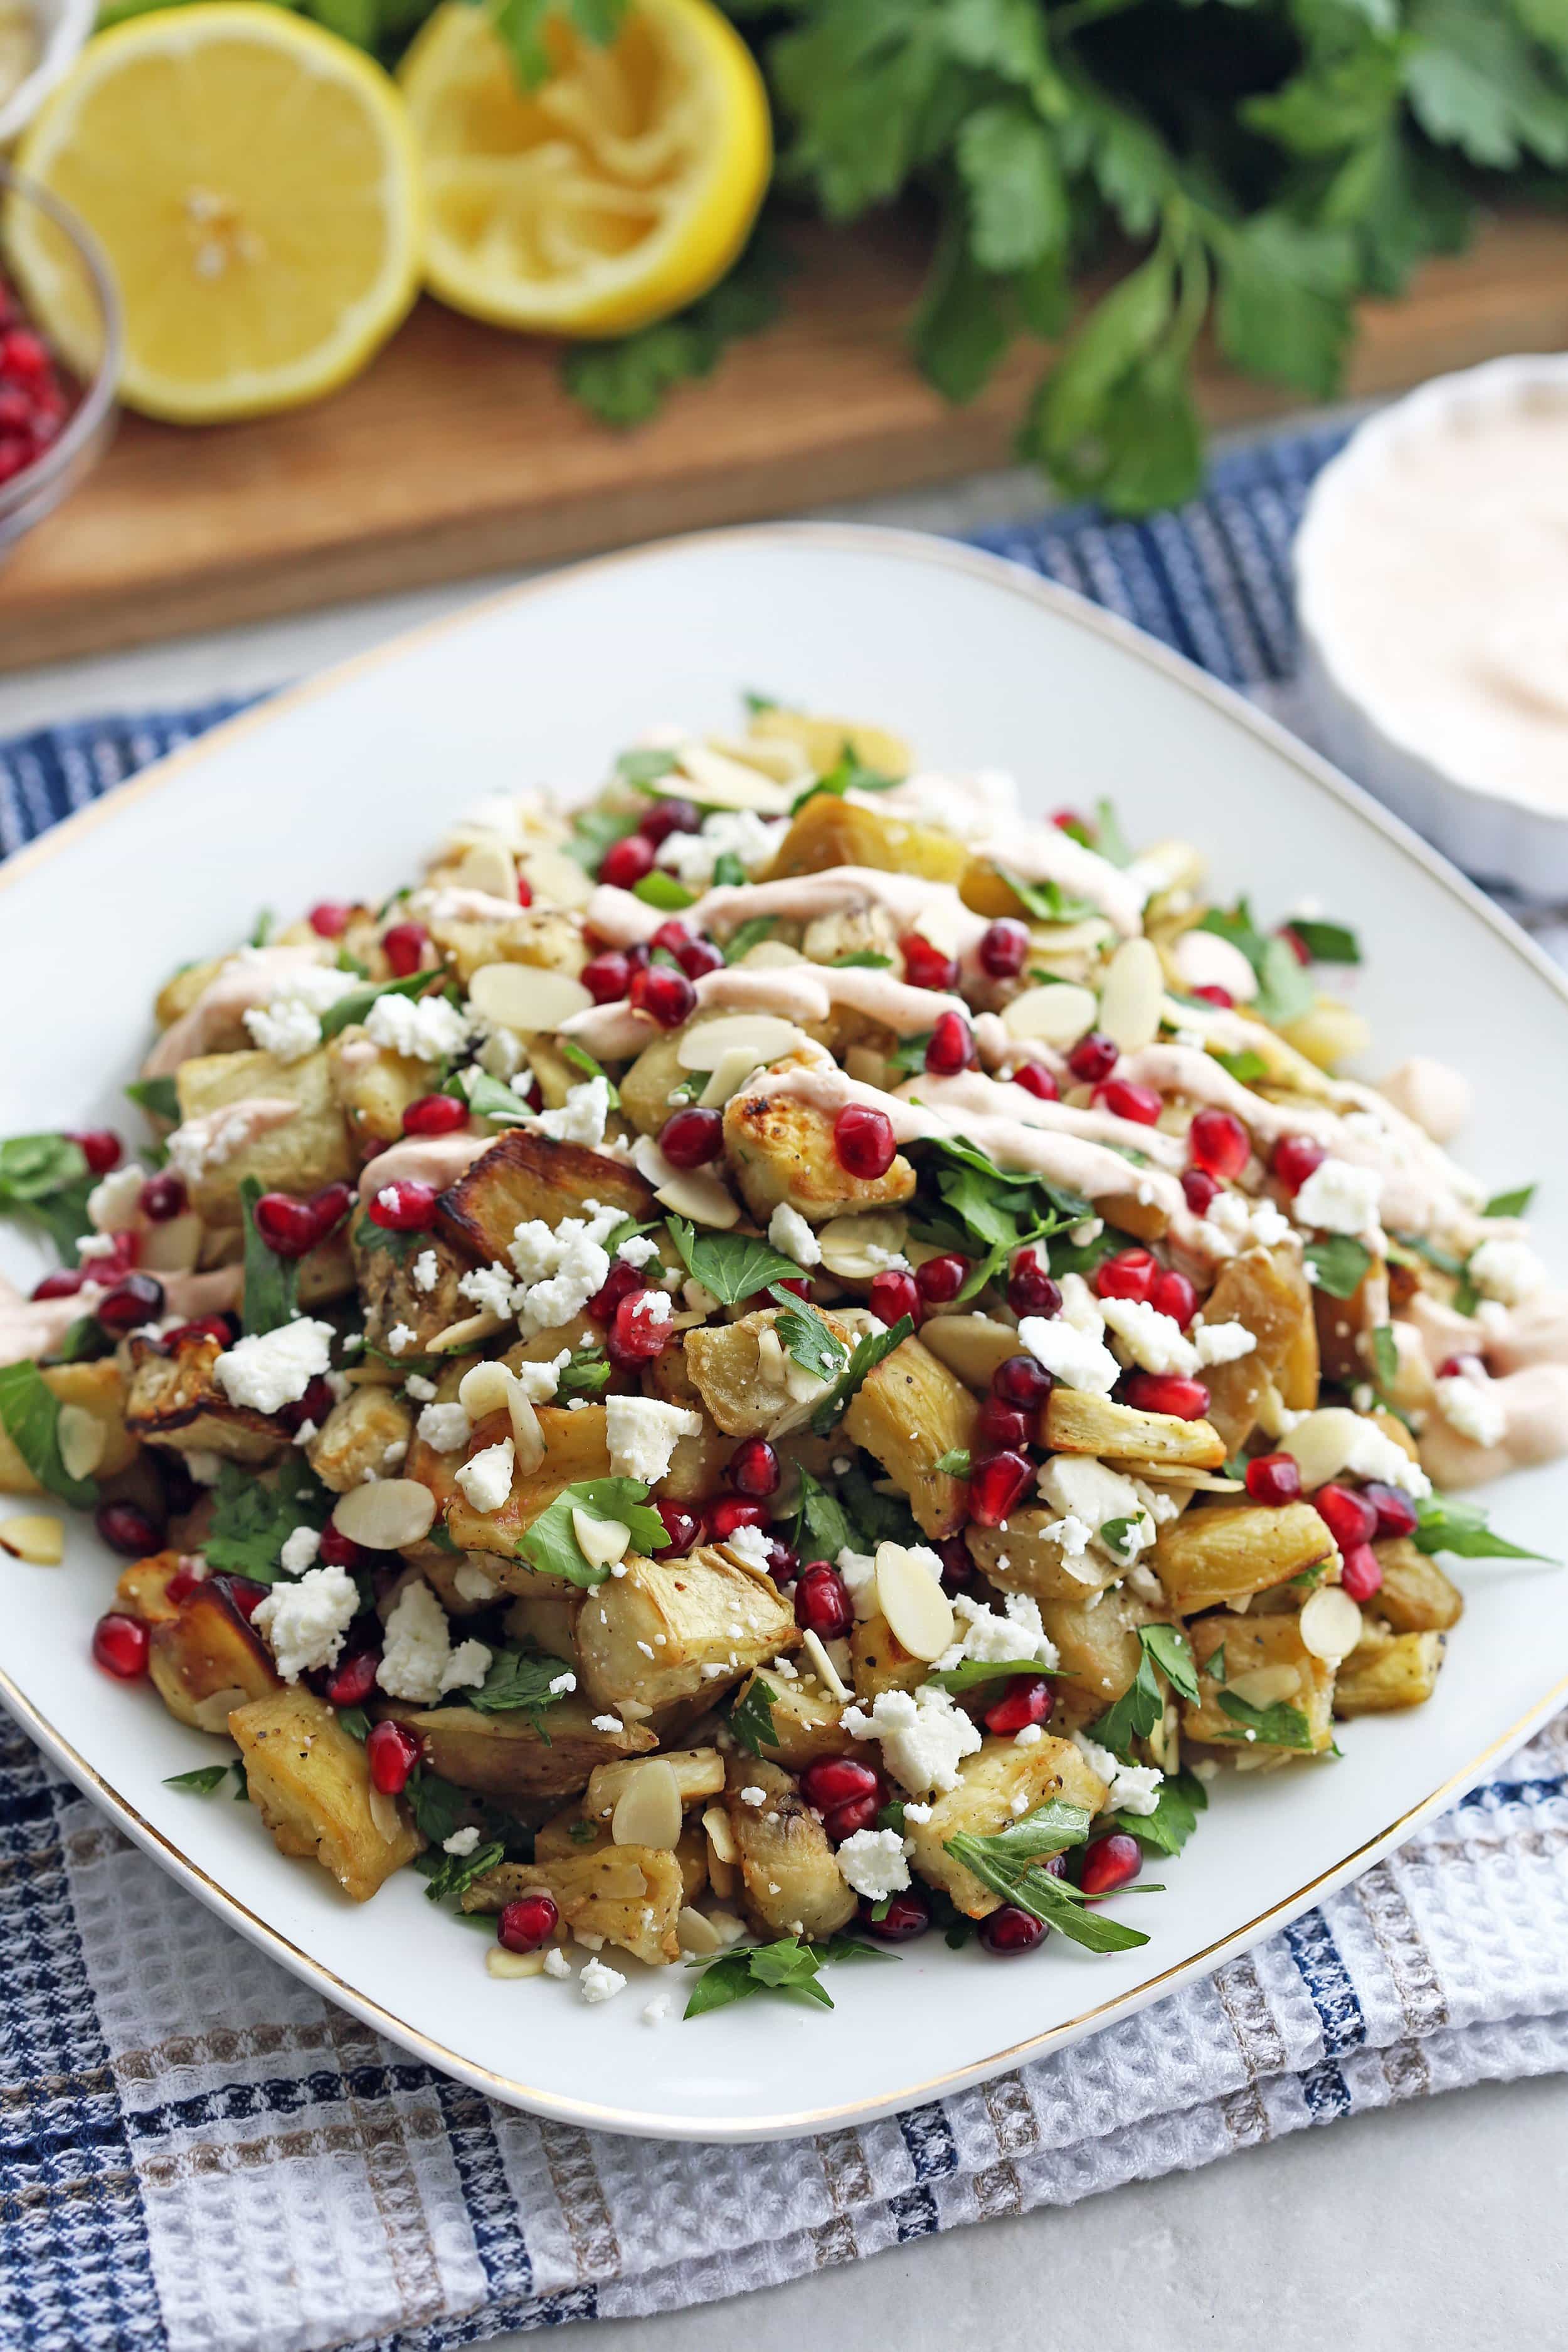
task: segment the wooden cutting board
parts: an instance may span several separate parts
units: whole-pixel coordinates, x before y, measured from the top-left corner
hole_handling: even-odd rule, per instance
[[[0,669],[12,668],[752,518],[933,482],[1006,462],[1025,394],[1042,368],[1038,347],[1019,347],[979,401],[955,410],[925,387],[910,362],[903,335],[921,270],[921,251],[895,222],[850,233],[804,229],[784,315],[768,333],[733,346],[710,381],[681,389],[649,425],[619,434],[591,421],[562,391],[552,347],[503,335],[425,302],[360,382],[317,407],[235,426],[183,431],[128,416],[100,467],[0,569]],[[1366,303],[1347,392],[1377,395],[1504,352],[1568,346],[1568,220],[1521,215],[1492,224],[1463,257],[1429,263],[1405,300]],[[1300,401],[1209,362],[1201,376],[1205,414],[1219,425],[1300,408]]]

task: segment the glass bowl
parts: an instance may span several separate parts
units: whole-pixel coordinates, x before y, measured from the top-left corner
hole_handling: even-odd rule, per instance
[[[119,299],[103,257],[89,232],[65,205],[0,162],[0,280],[14,294],[29,325],[37,322],[31,288],[47,281],[50,318],[69,323],[58,332],[36,328],[72,382],[78,399],[56,439],[42,455],[0,485],[0,560],[88,474],[112,436],[121,352],[121,318]]]

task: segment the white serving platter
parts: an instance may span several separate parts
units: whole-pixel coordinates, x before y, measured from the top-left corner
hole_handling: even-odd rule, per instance
[[[1372,955],[1358,989],[1375,1032],[1374,1073],[1419,1050],[1448,1057],[1473,1078],[1479,1111],[1461,1149],[1497,1188],[1542,1177],[1538,1234],[1551,1263],[1568,1265],[1568,1092],[1552,1077],[1568,1060],[1568,987],[1518,931],[1384,811],[1223,688],[1100,611],[1013,566],[929,538],[810,524],[720,532],[584,564],[386,647],[231,723],[77,816],[0,869],[0,975],[11,1011],[0,1090],[0,1132],[107,1122],[134,1129],[118,1092],[146,1045],[150,999],[172,966],[245,937],[260,905],[292,915],[318,898],[388,890],[411,872],[447,819],[483,793],[544,782],[590,791],[614,751],[654,720],[730,727],[742,688],[893,726],[932,767],[1010,767],[1038,811],[1112,795],[1134,840],[1182,833],[1206,847],[1219,894],[1248,890],[1261,913],[1282,915],[1308,894],[1360,929]],[[403,2046],[502,2100],[598,2128],[720,2141],[779,2137],[858,2121],[940,2095],[1090,2032],[1279,1927],[1458,1793],[1568,1697],[1568,1576],[1521,1562],[1459,1564],[1468,1605],[1435,1700],[1418,1712],[1342,1727],[1342,1762],[1220,1784],[1189,1853],[1159,1872],[1169,1891],[1121,1906],[1152,1939],[1132,1953],[1093,1958],[1054,1939],[1029,1959],[1001,1962],[928,1938],[888,1965],[831,1971],[832,2014],[767,1999],[650,2030],[640,2012],[670,1972],[638,1972],[617,2001],[590,2009],[569,1984],[490,1979],[480,1937],[437,1914],[411,1872],[357,1908],[315,1867],[280,1858],[249,1808],[183,1795],[163,1780],[225,1750],[173,1723],[149,1689],[111,1685],[89,1663],[88,1638],[117,1570],[87,1522],[73,1523],[62,1570],[0,1560],[0,1696],[53,1759],[155,1859],[256,1945]],[[1499,1525],[1550,1554],[1568,1517],[1568,1465],[1518,1476],[1489,1496]],[[29,1285],[40,1264],[7,1233],[6,1270]]]

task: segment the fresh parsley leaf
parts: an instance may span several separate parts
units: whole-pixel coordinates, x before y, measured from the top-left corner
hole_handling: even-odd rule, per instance
[[[816,778],[801,791],[791,804],[790,815],[794,816],[816,797],[826,794],[841,797],[851,790],[861,793],[879,793],[895,788],[901,779],[872,769],[859,762],[847,740],[837,762],[832,770]]]
[[[1537,1190],[1536,1184],[1532,1182],[1515,1190],[1492,1195],[1481,1213],[1486,1219],[1523,1217],[1527,1213]]]
[[[258,913],[254,922],[247,944],[255,950],[266,946],[272,934],[275,925],[275,917],[272,909],[263,908]]]
[[[571,832],[561,846],[594,878],[607,849],[637,830],[641,814],[608,807],[595,802],[573,812]],[[647,758],[664,761],[666,764],[653,771],[655,776],[665,773],[674,767],[673,756],[668,753],[622,754],[626,759]]]
[[[616,773],[621,782],[637,789],[647,789],[675,772],[677,761],[674,753],[665,749],[648,747],[631,749],[618,755],[615,762]]]
[[[914,1333],[913,1319],[906,1314],[893,1326],[874,1335],[867,1334],[858,1339],[847,1366],[812,1412],[810,1426],[816,1435],[826,1436],[855,1397],[870,1371]]]
[[[751,918],[741,923],[723,943],[722,950],[726,965],[737,962],[754,947],[771,936],[776,926],[777,918],[770,916]],[[743,884],[746,877],[742,868],[737,879]],[[715,883],[720,879],[717,863],[715,868]]]
[[[473,1803],[472,1794],[454,1785],[422,1764],[412,1772],[403,1792],[420,1831],[433,1847],[438,1847],[458,1828],[462,1816]]]
[[[889,969],[893,960],[887,954],[869,950],[858,950],[833,959],[830,969]]]
[[[1196,1674],[1187,1639],[1178,1628],[1162,1623],[1139,1627],[1141,1652],[1138,1672],[1130,1686],[1089,1728],[1088,1735],[1126,1761],[1135,1740],[1148,1738],[1161,1719],[1165,1701],[1155,1670],[1156,1665],[1181,1697],[1196,1702],[1198,1692]]]
[[[1100,856],[1118,867],[1125,868],[1133,863],[1133,853],[1122,831],[1113,802],[1107,798],[1100,798],[1096,803],[1095,847]]]
[[[1399,1369],[1398,1350],[1392,1325],[1375,1327],[1371,1335],[1372,1352],[1377,1386],[1384,1390],[1392,1389],[1397,1379]]]
[[[1321,919],[1292,917],[1289,927],[1300,940],[1313,961],[1346,965],[1359,965],[1363,959],[1357,934],[1347,926]]]
[[[422,971],[384,982],[371,983],[345,993],[319,1014],[323,1040],[331,1038],[347,1026],[363,1022],[374,1003],[383,996],[417,997],[428,988],[436,976],[431,971]]]
[[[1197,1815],[1207,1809],[1208,1796],[1201,1781],[1194,1773],[1184,1771],[1163,1780],[1155,1810],[1151,1814],[1134,1814],[1119,1810],[1110,1816],[1110,1825],[1139,1839],[1142,1843],[1172,1856],[1180,1853],[1197,1823]]]
[[[581,1071],[589,1078],[604,1077],[607,1084],[609,1108],[613,1110],[619,1108],[619,1096],[617,1088],[598,1059],[584,1047],[568,1038],[559,1038],[554,1041],[559,1053],[569,1065]]]
[[[1148,1942],[1148,1937],[1086,1906],[1080,1889],[1037,1867],[1039,1861],[1086,1841],[1091,1818],[1085,1809],[1053,1800],[991,1836],[962,1832],[944,1842],[944,1850],[992,1890],[1089,1950],[1101,1952],[1130,1948]]]
[[[1255,1735],[1258,1743],[1307,1752],[1314,1752],[1308,1718],[1301,1710],[1280,1701],[1262,1708],[1252,1705],[1227,1689],[1220,1689],[1218,1698],[1222,1711],[1242,1727],[1240,1734],[1223,1735],[1228,1738],[1243,1737],[1249,1732]]]
[[[244,1228],[244,1275],[242,1302],[245,1333],[250,1335],[270,1332],[295,1319],[298,1280],[298,1262],[279,1256],[268,1246],[257,1227],[254,1211],[263,1191],[259,1180],[250,1175],[240,1181],[239,1195]]]
[[[972,1461],[970,1450],[966,1448],[949,1448],[938,1458],[932,1467],[937,1473],[966,1479],[971,1475]]]
[[[483,1684],[457,1694],[462,1704],[484,1715],[524,1711],[538,1715],[555,1704],[563,1694],[552,1691],[550,1685],[574,1670],[564,1662],[552,1656],[533,1654],[518,1649],[496,1647]]]
[[[1146,1652],[1152,1655],[1177,1696],[1195,1705],[1199,1697],[1196,1672],[1187,1637],[1179,1627],[1163,1622],[1140,1627],[1140,1639]]]
[[[462,1074],[458,1083],[471,1111],[477,1116],[501,1127],[530,1123],[535,1115],[529,1106],[508,1087],[475,1066]]]
[[[1360,1287],[1373,1264],[1372,1255],[1366,1245],[1351,1234],[1335,1234],[1307,1242],[1302,1254],[1311,1272],[1309,1278],[1326,1294],[1339,1299],[1350,1298]]]
[[[129,1082],[122,1090],[128,1098],[151,1116],[176,1125],[181,1117],[176,1081],[170,1076]]]
[[[1089,901],[1073,898],[1065,893],[1058,883],[1049,880],[1032,882],[1002,866],[996,869],[1027,911],[1039,921],[1049,924],[1060,924],[1080,920],[1096,914],[1099,910]]]
[[[803,1370],[819,1379],[831,1381],[845,1368],[848,1350],[815,1309],[801,1303],[795,1295],[776,1283],[770,1286],[770,1295],[780,1307],[774,1326],[781,1341],[795,1362]]]
[[[886,1057],[888,1069],[901,1076],[918,1075],[925,1069],[927,1051],[934,1032],[929,1031],[900,1036]]]
[[[1314,1562],[1287,1580],[1289,1587],[1307,1592],[1315,1590],[1327,1574],[1329,1562],[1325,1559]],[[1223,1650],[1215,1654],[1223,1665]],[[1225,1676],[1222,1671],[1215,1679],[1223,1681]],[[1212,1662],[1208,1670],[1212,1672]]]
[[[163,1785],[205,1796],[212,1794],[228,1774],[229,1765],[226,1762],[213,1764],[164,1778]]]
[[[87,1314],[73,1319],[61,1340],[48,1354],[47,1360],[51,1364],[99,1360],[114,1352],[115,1341],[92,1315]]]
[[[801,1270],[797,1263],[759,1238],[700,1229],[685,1219],[672,1213],[668,1222],[675,1244],[689,1274],[724,1305],[736,1304],[767,1289],[773,1283],[799,1278]]]
[[[339,1707],[337,1711],[337,1718],[341,1727],[362,1745],[367,1740],[372,1725],[369,1716],[363,1707]]]
[[[80,1147],[61,1133],[43,1133],[11,1137],[0,1142],[0,1213],[21,1213],[44,1225],[66,1265],[79,1263],[78,1240],[89,1229],[87,1201],[94,1181]]]
[[[728,1728],[737,1743],[754,1756],[761,1756],[765,1748],[776,1748],[777,1736],[771,1710],[778,1694],[760,1675],[754,1675],[727,1717]]]
[[[1418,1550],[1428,1555],[1446,1552],[1458,1558],[1544,1559],[1548,1557],[1510,1542],[1490,1530],[1483,1507],[1466,1498],[1449,1497],[1435,1492],[1428,1497],[1414,1499],[1418,1523],[1413,1538]]]
[[[96,1479],[70,1477],[61,1459],[58,1439],[59,1402],[35,1363],[25,1360],[0,1368],[0,1423],[28,1470],[46,1491],[79,1508],[89,1508],[98,1501],[99,1490]]]
[[[894,1830],[901,1836],[906,1833],[906,1811],[904,1800],[891,1799],[880,1808],[876,1817],[875,1825],[879,1830]]]
[[[579,1820],[569,1824],[567,1834],[573,1843],[581,1845],[587,1845],[595,1843],[598,1832],[594,1823],[584,1820]]]
[[[606,1387],[612,1369],[606,1357],[584,1343],[573,1356],[558,1376],[557,1396],[578,1394],[588,1396],[598,1393]]]
[[[678,912],[689,908],[696,902],[696,894],[685,887],[674,875],[656,867],[633,885],[633,895],[649,906],[664,911]]]
[[[505,1845],[499,1841],[478,1845],[469,1854],[442,1853],[428,1876],[426,1891],[426,1899],[433,1902],[461,1895],[467,1887],[505,1859]]]
[[[641,1482],[629,1477],[615,1476],[579,1482],[563,1489],[517,1540],[516,1551],[535,1572],[555,1576],[585,1590],[604,1581],[610,1571],[585,1559],[577,1543],[570,1515],[577,1507],[595,1517],[616,1521],[631,1528],[631,1549],[643,1555],[667,1548],[670,1538],[660,1516],[648,1502],[648,1488]]]
[[[1268,1066],[1264,1057],[1251,1047],[1234,1052],[1215,1052],[1212,1057],[1239,1084],[1250,1087],[1268,1076]]]
[[[764,229],[757,234],[727,277],[683,311],[613,341],[576,343],[563,356],[562,373],[568,391],[604,423],[624,429],[647,422],[658,413],[669,392],[680,382],[710,376],[730,342],[763,331],[778,315],[788,261]]]
[[[1052,1276],[1058,1280],[1068,1272],[1076,1272],[1089,1278],[1106,1258],[1131,1245],[1129,1236],[1108,1225],[1104,1225],[1092,1240],[1083,1244],[1074,1244],[1069,1238],[1053,1239],[1049,1254]]]
[[[802,1466],[799,1471],[800,1496],[795,1537],[795,1549],[800,1549],[806,1532],[814,1548],[808,1557],[823,1557],[836,1561],[841,1550],[861,1549],[861,1538],[838,1496]]]
[[[1124,1517],[1106,1522],[1099,1529],[1100,1539],[1114,1559],[1124,1566],[1131,1557],[1134,1538],[1142,1524],[1141,1519]]]
[[[1257,929],[1248,902],[1244,897],[1232,910],[1208,909],[1197,928],[1225,939],[1247,958],[1258,980],[1258,992],[1253,1009],[1260,1019],[1278,1026],[1287,1024],[1310,1010],[1316,997],[1312,985],[1289,942],[1277,934],[1264,934]]]
[[[1018,1675],[1049,1675],[1055,1671],[1044,1668],[1037,1659],[1008,1660],[966,1659],[954,1667],[931,1673],[926,1679],[931,1685],[955,1696]]]
[[[380,1251],[391,1256],[400,1267],[431,1244],[428,1230],[399,1231],[379,1225],[362,1211],[353,1224],[352,1241],[359,1251]],[[371,1349],[371,1353],[384,1354],[384,1350]]]
[[[768,1945],[735,1950],[706,1964],[683,2014],[689,2020],[769,1989],[822,2008],[832,2009],[834,2004],[817,1977],[823,1966],[863,1959],[880,1960],[893,1956],[850,1936],[839,1935],[821,1943],[805,1944],[791,1936]]]
[[[925,1542],[902,1494],[885,1494],[874,1486],[863,1469],[854,1467],[837,1475],[836,1483],[838,1500],[850,1515],[860,1538],[849,1548],[873,1550],[881,1540],[905,1544]]]
[[[714,861],[711,878],[712,887],[739,887],[746,886],[749,879],[745,866],[740,857],[733,851],[722,851]],[[772,928],[772,919],[759,919],[767,920]]]
[[[289,1447],[267,1480],[230,1462],[221,1465],[210,1531],[202,1547],[211,1570],[240,1575],[268,1585],[278,1580],[282,1545],[298,1527],[325,1528],[332,1499],[318,1483],[300,1452]]]

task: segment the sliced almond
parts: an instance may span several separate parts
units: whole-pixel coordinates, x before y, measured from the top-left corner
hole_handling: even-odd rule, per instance
[[[436,1499],[429,1488],[412,1479],[397,1478],[357,1486],[339,1496],[331,1515],[333,1527],[347,1538],[374,1550],[395,1550],[422,1540],[428,1535],[436,1516]]]
[[[426,1344],[426,1353],[445,1353],[460,1352],[507,1328],[506,1319],[487,1310],[458,1320],[440,1330]]]
[[[1049,964],[1056,959],[1079,958],[1084,952],[1100,947],[1111,933],[1111,926],[1101,918],[1093,916],[1073,923],[1043,926],[1032,932],[1029,961]]]
[[[677,1937],[681,1952],[691,1957],[705,1958],[719,1953],[726,1948],[720,1933],[704,1915],[691,1906],[686,1906],[679,1913],[677,1924]]]
[[[629,1527],[619,1521],[596,1517],[579,1507],[573,1507],[571,1517],[575,1540],[584,1559],[593,1566],[613,1566],[623,1559],[630,1546],[631,1535]]]
[[[742,1088],[758,1066],[748,1050],[743,1047],[725,1054],[714,1067],[697,1100],[700,1108],[722,1108],[734,1095]]]
[[[702,1814],[702,1823],[710,1848],[720,1862],[732,1867],[739,1863],[739,1852],[727,1812],[722,1805],[716,1804],[707,1808]]]
[[[1011,1034],[1066,1047],[1075,1045],[1093,1027],[1098,1009],[1097,999],[1089,989],[1068,982],[1031,986],[1005,1007],[1001,1019]]]
[[[818,1236],[824,1267],[842,1279],[870,1279],[886,1266],[889,1256],[904,1253],[908,1236],[908,1219],[900,1212],[874,1212],[834,1218],[821,1227]]]
[[[754,767],[729,758],[694,740],[679,747],[678,767],[654,782],[651,789],[659,795],[695,798],[706,807],[752,811],[765,816],[786,816],[795,795],[794,788],[763,774]]]
[[[739,1220],[739,1207],[722,1182],[700,1171],[685,1171],[675,1169],[651,1137],[641,1137],[633,1147],[633,1162],[655,1188],[656,1197],[666,1207],[690,1219],[693,1223],[720,1230],[730,1230]]]
[[[595,886],[580,864],[557,847],[545,845],[529,851],[521,861],[521,870],[530,883],[536,899],[547,904],[571,908],[586,906]]]
[[[521,963],[498,962],[480,966],[471,976],[468,991],[470,1004],[482,1017],[523,1036],[557,1030],[574,1014],[590,1008],[595,1001],[581,982],[563,972]]]
[[[679,1039],[677,1051],[679,1063],[684,1068],[714,1070],[728,1053],[744,1050],[752,1055],[751,1067],[763,1066],[810,1042],[794,1023],[779,1015],[752,1012],[721,1016],[691,1027]]]
[[[706,740],[709,751],[755,770],[778,782],[797,788],[814,773],[808,755],[800,744],[782,737],[772,739],[752,736],[737,739],[710,736]]]
[[[75,1480],[89,1478],[104,1456],[108,1437],[108,1425],[79,1404],[68,1402],[60,1406],[57,1422],[57,1441],[61,1461],[68,1475]]]
[[[751,969],[782,969],[807,961],[799,950],[783,941],[763,939],[739,959],[740,966]]]
[[[509,1980],[539,1977],[543,1974],[546,1954],[544,1949],[523,1953],[510,1951],[498,1943],[488,1948],[486,1958],[487,1970],[494,1978]]]
[[[192,1718],[196,1727],[204,1731],[220,1735],[227,1732],[229,1714],[245,1705],[251,1695],[239,1686],[227,1686],[210,1694],[193,1705]]]
[[[1302,1606],[1298,1625],[1302,1643],[1314,1656],[1336,1665],[1351,1654],[1360,1641],[1363,1630],[1362,1612],[1354,1601],[1338,1586],[1324,1584],[1312,1592]]]
[[[879,1547],[876,1557],[876,1589],[879,1607],[899,1643],[911,1655],[931,1664],[952,1644],[957,1633],[952,1605],[938,1581],[912,1558],[905,1547],[887,1541]]]
[[[805,1633],[803,1643],[805,1654],[829,1695],[842,1704],[848,1704],[854,1696],[851,1689],[847,1685],[817,1633],[809,1628]]]
[[[464,1374],[458,1390],[458,1401],[475,1423],[496,1412],[510,1409],[513,1392],[519,1384],[510,1368],[501,1362],[487,1360],[474,1365]]]
[[[936,950],[952,958],[960,958],[973,942],[983,927],[969,908],[964,906],[954,889],[934,891],[908,927]]]
[[[509,1412],[514,1444],[515,1468],[521,1475],[529,1475],[542,1464],[547,1451],[545,1439],[535,1409],[520,1382],[514,1380],[509,1395]]]
[[[640,1765],[631,1773],[615,1807],[611,1823],[611,1839],[616,1845],[647,1847],[673,1852],[682,1833],[683,1819],[679,1780],[667,1759],[655,1758]]]
[[[983,1315],[962,1314],[933,1317],[921,1326],[921,1343],[971,1389],[980,1393],[987,1392],[998,1365],[1021,1350],[1016,1329]]]
[[[1261,1708],[1300,1697],[1300,1675],[1297,1667],[1282,1664],[1262,1666],[1230,1677],[1226,1688],[1248,1706]]]
[[[734,1895],[740,1875],[737,1866],[721,1860],[710,1843],[707,1851],[707,1869],[709,1888],[713,1895],[722,1900]]]
[[[378,1788],[372,1781],[367,1788],[368,1805],[372,1820],[384,1843],[391,1844],[401,1835],[402,1824],[396,1802],[393,1796]]]
[[[155,1273],[187,1272],[196,1268],[205,1234],[202,1219],[195,1211],[186,1211],[162,1223],[150,1222],[142,1232],[138,1260],[139,1269]]]
[[[1125,1052],[1136,1051],[1152,1043],[1159,1034],[1164,993],[1163,973],[1158,952],[1152,940],[1138,936],[1125,940],[1112,957],[1101,986],[1097,1028]]]
[[[0,1549],[30,1564],[54,1566],[64,1560],[64,1522],[47,1514],[23,1514],[0,1523]]]
[[[1345,1467],[1365,1424],[1352,1410],[1343,1407],[1326,1407],[1310,1412],[1279,1440],[1279,1449],[1290,1454],[1300,1470],[1302,1487],[1309,1494],[1337,1477]]]
[[[475,890],[515,906],[517,902],[516,868],[510,848],[498,836],[477,838],[467,850],[450,880],[455,887]]]

